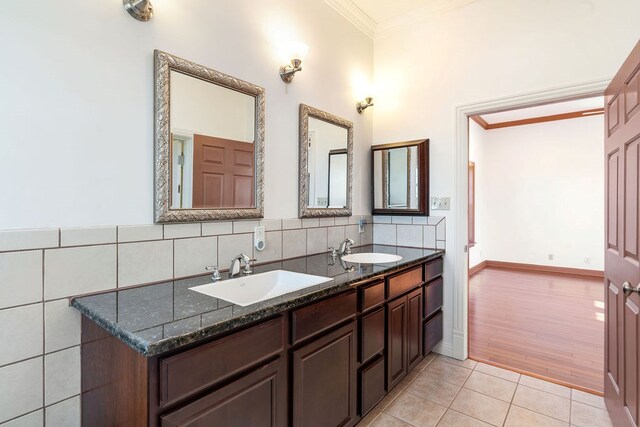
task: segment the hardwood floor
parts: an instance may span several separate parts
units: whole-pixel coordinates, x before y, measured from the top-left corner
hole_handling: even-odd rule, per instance
[[[469,283],[469,350],[470,358],[511,368],[570,386],[602,394],[604,377],[604,290],[603,279],[562,274],[530,272],[493,268],[486,268],[471,276]]]

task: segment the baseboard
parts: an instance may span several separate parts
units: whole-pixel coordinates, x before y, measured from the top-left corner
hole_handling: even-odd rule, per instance
[[[452,344],[443,342],[442,341],[437,345],[436,345],[432,351],[435,353],[440,354],[444,356],[453,357],[453,348]]]
[[[469,276],[475,274],[483,269],[488,267],[514,270],[542,272],[548,273],[565,274],[600,278],[604,278],[604,272],[600,270],[593,270],[574,268],[550,266],[531,264],[518,263],[498,261],[486,260],[475,266],[469,270]]]
[[[474,266],[469,269],[469,277],[470,277],[483,269],[487,267],[487,261],[485,260]]]

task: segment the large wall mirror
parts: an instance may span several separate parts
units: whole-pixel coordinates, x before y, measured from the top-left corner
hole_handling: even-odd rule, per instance
[[[372,146],[373,214],[416,215],[428,215],[429,161],[429,139]]]
[[[155,51],[155,218],[156,222],[179,222],[247,218],[259,218],[263,216],[264,122],[264,89],[252,84],[160,51]]]
[[[353,142],[353,126],[351,122],[339,117],[303,104],[300,104],[300,138],[299,217],[351,216],[352,211],[352,196]]]

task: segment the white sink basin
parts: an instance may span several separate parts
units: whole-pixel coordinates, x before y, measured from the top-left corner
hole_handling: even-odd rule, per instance
[[[332,278],[305,274],[281,270],[275,270],[268,272],[236,278],[189,288],[191,290],[228,301],[241,306],[246,306],[309,287],[327,282],[333,280]]]
[[[378,264],[396,262],[402,260],[402,256],[392,254],[380,253],[356,253],[342,256],[342,260],[353,263],[370,264]]]

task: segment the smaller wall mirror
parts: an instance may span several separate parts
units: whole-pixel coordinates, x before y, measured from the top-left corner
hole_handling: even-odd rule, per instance
[[[373,214],[416,215],[428,215],[429,161],[429,139],[420,140],[380,145],[372,146]]]
[[[353,126],[351,122],[326,112],[301,104],[300,109],[300,140],[299,211],[299,217],[350,216],[352,212],[352,165],[353,159],[352,150]]]

